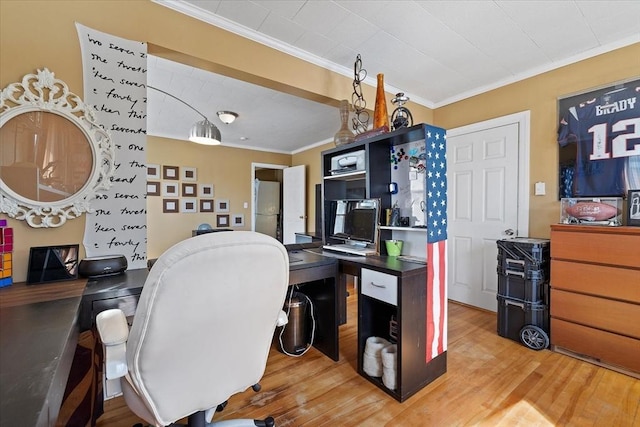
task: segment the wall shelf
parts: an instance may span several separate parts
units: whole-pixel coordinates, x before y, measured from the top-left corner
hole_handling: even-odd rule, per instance
[[[325,180],[352,180],[363,179],[366,175],[366,171],[362,170],[363,171],[357,171],[333,175],[329,175],[324,177]]]

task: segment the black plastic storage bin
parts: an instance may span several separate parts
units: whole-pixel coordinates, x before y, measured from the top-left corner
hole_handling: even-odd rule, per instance
[[[549,343],[549,317],[548,306],[544,304],[520,301],[500,296],[497,296],[498,304],[498,314],[497,329],[498,335],[508,338],[521,343],[528,347],[536,350],[540,350],[548,347]]]
[[[532,274],[532,278],[526,280],[523,274],[512,274],[514,273],[504,274],[498,271],[498,295],[504,297],[521,301],[542,304],[548,304],[549,298],[548,280],[546,280],[543,274]]]
[[[498,252],[498,272],[504,274],[514,274],[521,273],[525,279],[539,278],[542,277],[542,281],[547,280],[549,276],[550,256],[550,239],[524,238],[511,238],[513,239],[497,240]]]

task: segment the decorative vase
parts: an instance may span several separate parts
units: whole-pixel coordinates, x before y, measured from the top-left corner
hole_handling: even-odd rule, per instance
[[[334,142],[336,146],[340,146],[354,142],[354,134],[350,129],[348,124],[350,107],[348,100],[342,100],[340,104],[340,110],[341,126],[337,133],[334,136]]]
[[[385,127],[387,131],[389,128],[389,119],[384,88],[384,74],[380,73],[377,76],[377,86],[375,104],[374,113],[373,128],[375,129]]]

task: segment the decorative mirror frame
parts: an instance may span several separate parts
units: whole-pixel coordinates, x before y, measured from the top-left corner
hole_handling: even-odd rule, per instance
[[[66,118],[78,127],[86,137],[93,155],[93,166],[88,179],[80,190],[68,198],[53,202],[41,202],[29,199],[15,192],[0,179],[0,211],[18,220],[25,220],[31,227],[40,228],[59,227],[69,219],[77,218],[85,212],[92,212],[90,204],[101,192],[110,189],[114,172],[115,147],[108,132],[97,122],[95,109],[82,101],[82,99],[70,91],[66,83],[56,78],[52,72],[45,68],[37,70],[37,74],[26,74],[20,83],[13,83],[4,88],[0,94],[0,128],[9,120],[21,114],[31,112],[51,112]]]

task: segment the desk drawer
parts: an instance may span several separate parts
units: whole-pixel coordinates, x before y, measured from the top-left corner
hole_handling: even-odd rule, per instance
[[[92,323],[97,315],[97,314],[108,309],[112,309],[116,308],[122,310],[126,317],[132,317],[135,313],[140,295],[130,295],[128,296],[111,298],[93,301],[92,306]]]
[[[363,295],[366,295],[393,305],[397,307],[397,277],[395,276],[363,268],[361,270],[361,291]]]

